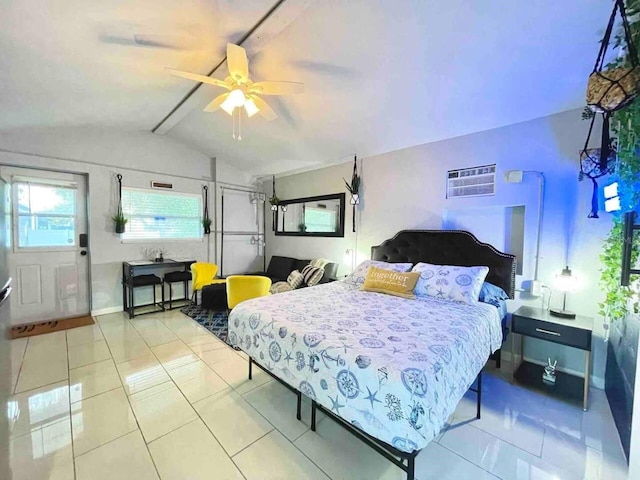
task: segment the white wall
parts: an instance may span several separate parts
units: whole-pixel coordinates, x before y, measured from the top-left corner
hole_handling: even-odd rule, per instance
[[[274,236],[271,231],[267,237],[267,256],[275,254],[304,258],[323,256],[342,263],[341,274],[346,273],[348,267],[344,263],[344,249],[355,248],[359,261],[370,257],[370,246],[379,244],[402,229],[441,228],[445,211],[473,208],[481,212],[483,208],[493,209],[497,206],[525,205],[525,235],[523,275],[518,277],[518,286],[533,277],[538,198],[538,183],[534,176],[528,174],[522,184],[506,184],[502,178],[503,171],[515,169],[543,171],[546,178],[546,188],[540,264],[540,280],[551,286],[556,274],[568,263],[582,280],[580,290],[568,296],[568,307],[582,314],[595,317],[593,384],[603,387],[606,356],[603,323],[597,314],[597,303],[603,298],[598,286],[599,253],[602,240],[611,226],[610,216],[602,211],[600,219],[586,219],[590,208],[591,182],[577,183],[578,154],[586,136],[588,124],[580,119],[580,110],[574,110],[540,119],[443,141],[409,148],[363,159],[361,169],[363,182],[357,234],[351,232],[351,207],[347,205],[345,238],[303,238]],[[278,178],[276,184],[278,197],[285,199],[341,192],[345,190],[342,178],[350,179],[353,164],[347,163],[319,170]],[[446,170],[483,165],[497,163],[498,179],[495,196],[447,200],[445,196]],[[532,340],[526,342],[526,356],[546,361],[547,354],[558,358],[558,363],[566,369],[582,372],[584,368],[584,355],[580,352]],[[540,307],[540,300],[528,298],[523,294],[509,304],[512,312],[524,301]],[[493,226],[488,222],[485,228],[473,232],[481,240],[491,239]],[[555,292],[551,305],[559,306],[560,296]],[[270,192],[272,187],[265,182],[265,191]]]
[[[0,164],[88,174],[88,178],[92,303],[92,312],[99,313],[122,309],[121,270],[123,261],[144,259],[144,248],[165,248],[168,256],[187,257],[202,261],[215,257],[214,235],[202,241],[192,242],[161,242],[123,243],[115,233],[111,217],[115,210],[116,194],[115,173],[122,173],[124,186],[149,188],[151,179],[173,183],[175,192],[200,193],[203,185],[208,184],[211,192],[215,192],[215,184],[210,181],[214,167],[211,160],[204,155],[173,140],[149,133],[127,133],[123,131],[70,128],[66,129],[35,129],[6,132],[0,132]],[[144,302],[148,292],[136,292],[136,302]],[[215,211],[211,200],[210,211]]]

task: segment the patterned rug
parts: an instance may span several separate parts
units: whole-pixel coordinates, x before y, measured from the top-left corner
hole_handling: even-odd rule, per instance
[[[196,305],[190,305],[179,310],[206,328],[227,344],[228,332],[228,315],[226,311],[215,311],[211,312]]]

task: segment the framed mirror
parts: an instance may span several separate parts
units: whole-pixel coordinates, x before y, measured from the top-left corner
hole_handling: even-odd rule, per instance
[[[275,235],[282,236],[333,237],[344,237],[345,193],[286,200],[281,200],[276,213],[276,228]]]

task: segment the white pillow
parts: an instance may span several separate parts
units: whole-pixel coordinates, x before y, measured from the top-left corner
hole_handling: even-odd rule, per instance
[[[425,263],[418,263],[413,267],[412,271],[421,273],[414,291],[417,296],[431,296],[436,298],[461,302],[468,304],[476,304],[484,281],[489,271],[487,266],[476,266],[470,267],[458,266],[436,265]]]
[[[353,272],[344,279],[345,283],[350,283],[356,285],[360,285],[364,283],[369,267],[374,266],[378,268],[389,270],[401,273],[409,271],[413,264],[411,263],[390,263],[382,261],[366,260],[359,264]]]

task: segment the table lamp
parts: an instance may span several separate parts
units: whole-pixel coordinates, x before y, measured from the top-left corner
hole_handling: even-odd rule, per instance
[[[577,277],[573,276],[571,271],[567,265],[558,276],[556,274],[555,286],[559,291],[563,292],[563,304],[562,309],[554,308],[550,308],[550,315],[568,319],[573,319],[577,316],[574,312],[566,310],[566,301],[567,293],[575,289],[577,282]]]

